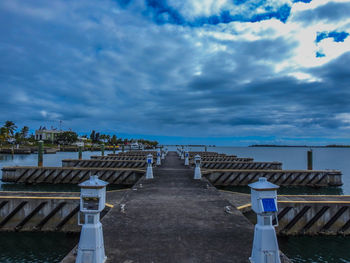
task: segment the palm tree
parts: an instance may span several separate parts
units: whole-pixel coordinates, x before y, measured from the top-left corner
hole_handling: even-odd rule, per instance
[[[29,128],[28,126],[24,126],[21,130],[21,132],[20,132],[22,137],[25,138],[28,136]]]
[[[10,121],[6,121],[4,126],[8,131],[11,136],[13,136],[15,131],[17,128],[17,127],[14,122]]]

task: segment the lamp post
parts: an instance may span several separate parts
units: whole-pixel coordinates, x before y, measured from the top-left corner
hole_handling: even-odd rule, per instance
[[[161,165],[161,157],[160,148],[158,148],[157,151],[157,156],[156,165],[159,166]]]
[[[152,168],[153,160],[153,156],[152,154],[148,154],[147,157],[147,164],[146,179],[153,179],[153,166]]]
[[[252,209],[257,215],[257,223],[255,226],[254,239],[251,257],[249,258],[251,263],[281,263],[280,259],[279,250],[275,229],[273,223],[273,217],[277,219],[277,192],[278,186],[268,182],[266,178],[260,176],[259,181],[248,185],[251,189],[251,197]]]
[[[187,150],[185,153],[185,164],[184,162],[185,166],[187,166],[189,165],[189,153]]]
[[[194,157],[195,167],[194,179],[201,179],[201,156],[199,155],[197,155]]]
[[[106,190],[106,186],[108,183],[98,179],[98,176],[90,176],[90,179],[80,184],[81,189],[80,204],[80,210],[84,217],[84,224],[80,224],[80,216],[78,217],[79,221],[78,224],[82,226],[77,255],[76,259],[76,263],[104,263],[107,258],[105,255],[102,225],[100,221],[100,214],[105,207]]]

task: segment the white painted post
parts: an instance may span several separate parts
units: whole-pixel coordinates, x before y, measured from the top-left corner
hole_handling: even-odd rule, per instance
[[[189,153],[187,150],[185,153],[185,166],[188,166],[189,164]]]
[[[201,159],[200,155],[197,155],[194,157],[195,167],[194,179],[201,179]]]
[[[157,159],[156,164],[157,166],[161,165],[161,155],[159,147],[157,150]]]
[[[257,223],[255,226],[254,239],[251,257],[249,259],[251,263],[281,263],[278,244],[274,226],[272,223],[274,217],[277,223],[277,214],[278,210],[277,203],[277,192],[278,186],[268,182],[266,178],[262,177],[258,181],[249,185],[251,188],[251,197],[252,209],[257,215]]]
[[[152,168],[153,160],[153,156],[152,154],[148,154],[147,157],[147,164],[146,179],[153,179],[153,166]]]
[[[162,150],[161,153],[161,160],[164,160],[165,158],[165,151]]]
[[[105,206],[106,186],[108,183],[101,180],[100,181],[96,175],[90,177],[90,179],[80,184],[81,189],[80,204],[80,210],[84,215],[85,220],[82,228],[78,247],[78,251],[75,263],[104,263],[107,258],[105,255],[102,225],[100,222],[100,214],[103,210]],[[78,223],[80,226],[80,212],[78,215]]]

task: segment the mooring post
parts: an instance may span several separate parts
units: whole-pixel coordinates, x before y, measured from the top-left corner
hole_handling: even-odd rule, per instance
[[[82,160],[82,146],[79,146],[78,149],[79,152],[78,155],[79,160]]]
[[[113,144],[113,154],[115,154],[115,150],[116,146],[117,145]]]
[[[197,155],[194,157],[195,167],[194,179],[201,179],[202,175],[201,177],[201,156],[199,155]]]
[[[313,153],[312,149],[311,149],[307,151],[307,168],[308,170],[312,170],[313,168]]]
[[[101,156],[105,156],[104,155],[105,144],[103,142],[101,145]]]
[[[38,166],[41,167],[43,166],[43,142],[41,139],[38,143]]]
[[[98,179],[97,175],[89,177],[90,179],[80,184],[81,189],[80,204],[80,211],[84,216],[84,224],[80,224],[80,213],[78,213],[78,224],[82,226],[77,255],[75,263],[84,263],[88,262],[95,263],[104,263],[106,260],[104,245],[102,225],[100,222],[100,213],[105,209],[106,193],[106,186],[108,183]]]
[[[146,179],[153,179],[153,166],[152,168],[153,160],[153,156],[152,154],[148,154],[147,157],[147,164]]]
[[[257,215],[257,223],[255,226],[253,245],[251,257],[249,259],[251,263],[281,263],[278,244],[275,230],[275,226],[278,224],[277,211],[278,213],[277,202],[277,189],[280,187],[267,181],[266,177],[260,177],[258,181],[248,185],[251,189],[251,199],[252,209]],[[273,219],[276,219],[277,224],[273,226]]]

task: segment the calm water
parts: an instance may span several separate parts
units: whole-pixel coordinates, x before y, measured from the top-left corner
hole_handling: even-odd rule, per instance
[[[50,232],[45,233],[41,232],[1,232],[0,237],[0,263],[51,263],[60,262],[64,257],[77,243],[79,239],[79,235],[75,234],[56,233]]]
[[[56,233],[0,233],[0,262],[19,262],[44,263],[59,262],[61,258],[71,250],[78,240],[78,236],[68,236],[64,234]],[[280,247],[294,262],[321,263],[350,263],[350,237],[342,237],[279,237],[279,243]],[[279,190],[279,194],[343,194],[350,195],[350,163],[347,162],[350,156],[350,148],[313,148],[313,161],[314,169],[337,169],[342,171],[344,185],[340,187],[314,189],[308,188],[283,188]],[[233,154],[243,157],[252,157],[257,161],[279,161],[283,163],[283,169],[306,169],[307,164],[306,159],[306,153],[309,148],[251,147],[209,147],[208,151],[215,151],[228,154]],[[76,186],[58,185],[34,186],[3,184],[0,183],[0,189],[5,190],[73,191],[79,190]],[[34,154],[30,155],[15,155],[14,157],[7,155],[0,155],[0,167],[18,165],[18,166],[29,165],[36,165],[37,161],[37,155]],[[77,158],[78,153],[64,153],[44,155],[44,165],[49,166],[61,166],[61,159]],[[91,155],[99,155],[101,152],[83,152],[83,158],[90,158]],[[228,190],[249,192],[249,189],[245,187],[233,187]],[[194,148],[191,150],[202,150],[203,148]]]

